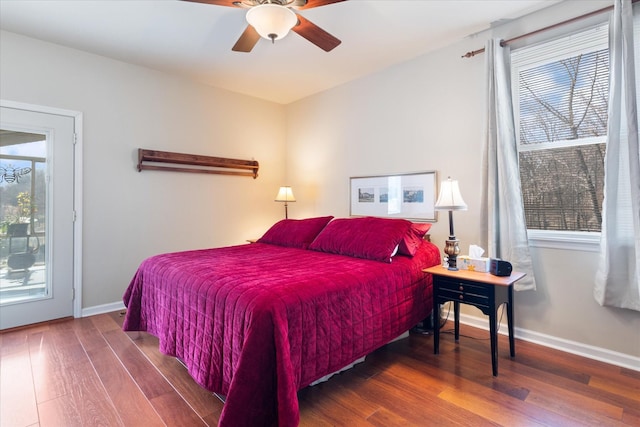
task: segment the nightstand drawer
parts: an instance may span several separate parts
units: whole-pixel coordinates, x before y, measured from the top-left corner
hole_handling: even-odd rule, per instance
[[[474,305],[480,307],[489,307],[489,298],[485,295],[479,295],[471,293],[450,291],[441,289],[438,296],[440,302],[453,301],[457,301],[463,303]]]
[[[450,280],[438,278],[437,282],[439,289],[438,295],[439,299],[443,299],[449,301],[455,301],[485,307],[489,307],[489,293],[490,289],[484,286],[474,283],[470,283],[465,281],[455,280]]]
[[[468,281],[449,279],[439,279],[438,282],[439,288],[442,290],[449,290],[459,292],[466,292],[478,294],[487,294],[488,286],[483,286],[482,284],[472,283],[466,282]]]

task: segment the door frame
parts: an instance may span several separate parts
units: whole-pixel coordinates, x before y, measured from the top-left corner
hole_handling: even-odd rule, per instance
[[[3,107],[40,113],[45,113],[71,117],[74,121],[74,133],[75,135],[73,161],[74,166],[73,175],[73,207],[74,211],[73,234],[73,290],[74,294],[73,303],[73,316],[76,318],[82,317],[82,225],[83,185],[83,165],[82,161],[83,157],[83,136],[82,132],[83,116],[82,112],[57,108],[0,99],[0,107]]]

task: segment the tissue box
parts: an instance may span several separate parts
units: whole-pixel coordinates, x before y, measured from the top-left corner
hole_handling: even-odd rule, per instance
[[[457,266],[459,270],[465,270],[481,272],[490,272],[490,258],[485,257],[475,258],[469,256],[463,255],[457,257]]]

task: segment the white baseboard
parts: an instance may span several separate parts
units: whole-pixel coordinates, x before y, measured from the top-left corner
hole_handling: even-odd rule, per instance
[[[638,357],[601,348],[545,334],[516,327],[513,332],[516,338],[569,353],[615,365],[637,371],[640,371],[640,357]],[[116,311],[124,310],[126,306],[121,302],[115,302],[113,303],[100,305],[82,309],[82,317],[84,317]],[[488,330],[488,320],[486,316],[482,318],[461,313],[460,318],[461,323],[481,329]],[[509,335],[505,325],[501,325],[499,332],[504,335]]]
[[[516,327],[514,329],[514,336],[519,339],[562,351],[637,371],[640,371],[640,357],[638,357],[601,348],[529,330]],[[480,329],[489,330],[488,317],[481,318],[460,313],[460,322]],[[504,335],[508,335],[507,325],[501,323],[499,333]]]
[[[86,317],[106,313],[117,311],[126,309],[123,302],[115,302],[113,303],[106,304],[84,308],[83,308],[81,312],[81,317]]]

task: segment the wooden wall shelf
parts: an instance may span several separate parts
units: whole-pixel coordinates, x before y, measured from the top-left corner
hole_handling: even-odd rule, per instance
[[[243,160],[217,157],[197,155],[177,153],[143,149],[138,149],[138,163],[137,168],[139,172],[143,170],[158,170],[180,172],[249,176],[257,178],[259,166],[258,161],[248,160]]]

